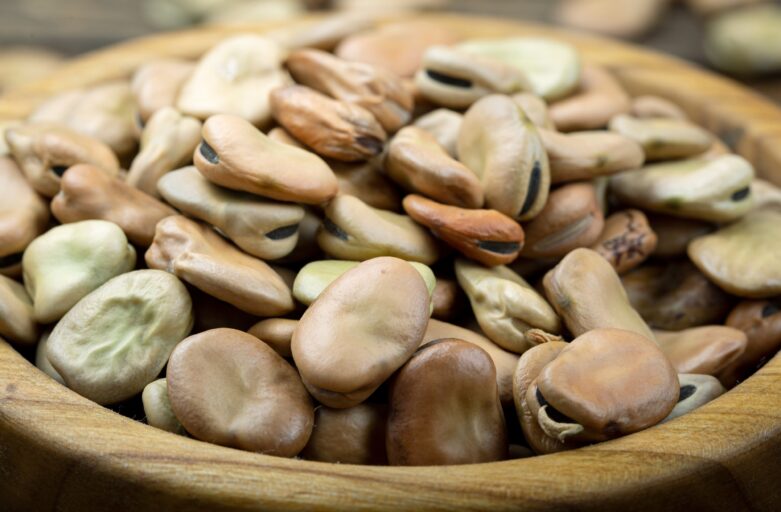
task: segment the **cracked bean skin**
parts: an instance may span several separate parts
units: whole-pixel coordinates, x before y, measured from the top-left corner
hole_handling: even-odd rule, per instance
[[[303,49],[291,53],[286,60],[286,66],[297,83],[310,87],[339,100],[357,104],[372,113],[388,133],[395,132],[409,122],[414,102],[412,95],[404,86],[401,79],[396,75],[382,68],[363,63],[345,61],[326,52],[312,49]]]
[[[381,256],[392,256],[429,265],[438,260],[440,252],[435,241],[425,228],[416,223],[408,216],[373,208],[353,196],[339,195],[329,203],[325,210],[325,218],[318,232],[317,239],[319,245],[330,257],[360,261]]]
[[[602,441],[633,433],[657,424],[671,412],[677,402],[679,394],[679,383],[676,371],[656,344],[650,339],[633,332],[617,329],[596,329],[579,336],[565,347],[558,356],[545,366],[527,392],[527,401],[530,395],[536,399],[531,408],[541,427],[548,435],[562,441],[570,438],[576,441]],[[567,419],[559,418],[555,411]]]
[[[721,325],[712,325],[692,328],[676,332],[668,331],[654,331],[660,347],[678,373],[690,373],[710,375],[722,379],[722,373],[740,359],[746,350],[748,342],[746,334],[738,329]]]
[[[157,224],[154,241],[144,256],[147,264],[150,268],[168,271],[199,289],[248,313],[263,317],[283,315],[293,310],[294,304],[290,289],[278,274],[264,262],[242,252],[227,242],[209,227],[181,216],[172,216],[164,219]]]
[[[665,423],[690,412],[722,395],[727,391],[723,385],[714,376],[686,373],[688,374],[679,374],[680,390],[679,395],[679,399],[672,411],[659,423]]]
[[[409,194],[403,201],[404,209],[413,220],[429,228],[439,238],[466,256],[489,266],[508,264],[516,258],[523,247],[524,241],[524,231],[517,222],[495,210],[475,210],[441,204],[415,194]]]
[[[498,461],[506,457],[508,447],[506,426],[496,383],[496,370],[487,352],[472,344],[458,339],[439,339],[422,346],[397,373],[391,385],[389,415],[387,426],[386,443],[389,464],[408,466],[459,464]]]
[[[631,106],[630,97],[610,72],[603,68],[593,65],[584,65],[581,76],[579,89],[573,95],[555,102],[549,106],[549,113],[557,129],[564,132],[602,129],[607,126],[610,120],[616,115],[628,112]]]
[[[641,167],[645,160],[643,149],[639,144],[620,134],[603,131],[594,131],[572,132],[568,134],[556,132],[548,129],[537,129],[548,156],[552,183],[556,184],[566,182],[591,179]]]
[[[571,183],[551,191],[546,204],[536,217],[524,225],[527,240],[520,254],[526,258],[547,258],[564,256],[576,248],[591,246],[599,238],[604,226],[604,217],[598,202],[594,186],[589,183]]]
[[[621,329],[636,333],[650,340],[655,340],[653,332],[631,304],[615,270],[601,255],[591,249],[579,248],[569,253],[551,270],[544,277],[543,284],[546,296],[574,337],[596,329]]]
[[[274,141],[256,129],[251,124],[237,116],[215,115],[205,121],[202,130],[203,140],[193,156],[194,164],[205,177],[217,185],[274,199],[307,204],[319,204],[327,201],[338,193],[338,184],[334,174],[325,162],[317,156],[305,150]]]
[[[288,255],[294,248],[298,240],[299,224],[304,216],[304,209],[298,205],[267,200],[251,194],[225,189],[211,183],[194,167],[186,167],[169,173],[162,177],[158,184],[159,193],[172,205],[184,213],[204,221],[218,228],[220,232],[249,254],[265,260],[274,260]]]
[[[387,138],[386,132],[370,112],[357,104],[332,99],[308,87],[297,85],[293,85],[276,89],[269,94],[273,118],[297,139],[319,155],[347,162],[366,160],[381,153]]]
[[[458,258],[455,264],[456,276],[460,285],[468,296],[479,325],[489,338],[504,349],[520,354],[538,344],[560,340],[561,322],[550,304],[522,278],[506,267],[500,266],[490,268]]]
[[[314,417],[312,402],[294,368],[267,345],[249,334],[231,329],[214,329],[188,337],[175,347],[168,364],[166,378],[171,406],[176,416],[189,433],[199,440],[274,456],[290,457],[297,455],[305,446],[312,432]]]
[[[5,137],[14,158],[32,187],[40,194],[46,197],[53,197],[58,193],[61,175],[71,166],[80,163],[92,164],[101,169],[110,176],[117,176],[119,172],[119,163],[116,156],[110,148],[98,140],[76,132],[66,126],[50,123],[37,123],[17,126],[6,130]]]
[[[479,208],[483,205],[484,197],[481,183],[472,171],[449,155],[433,136],[421,128],[410,126],[401,129],[390,142],[385,162],[385,170],[390,177],[408,191],[424,195],[442,203],[465,208]]]
[[[3,185],[0,189],[0,275],[15,277],[21,275],[21,263],[24,250],[35,238],[43,233],[47,227],[50,215],[45,201],[37,194],[29,183],[24,177],[22,171],[12,159],[7,157],[0,157],[0,181]]]
[[[491,95],[478,100],[465,114],[458,140],[458,154],[462,162],[477,175],[483,186],[486,208],[494,209],[519,221],[530,220],[540,213],[547,201],[550,184],[550,171],[548,158],[536,129],[518,106],[507,96]]]
[[[98,168],[87,164],[78,164],[68,169],[61,179],[60,192],[52,199],[51,210],[55,217],[62,223],[71,223],[91,219],[98,219],[113,222],[121,228],[132,243],[147,247],[153,242],[156,223],[167,216],[176,215],[176,211],[160,201],[131,186],[118,178],[109,176]]]
[[[174,107],[182,86],[188,80],[195,68],[196,64],[189,60],[173,59],[161,59],[148,62],[138,67],[132,76],[131,88],[138,110],[138,115],[145,124],[156,111],[166,107]]]
[[[739,303],[730,313],[726,321],[726,325],[743,331],[747,336],[748,342],[745,351],[738,360],[723,372],[720,381],[729,389],[759,368],[781,348],[781,296],[767,300],[749,300]]]
[[[429,291],[422,277],[409,263],[394,257],[381,257],[365,261],[343,274],[327,287],[304,313],[293,335],[291,346],[294,361],[309,392],[322,404],[335,408],[347,408],[362,402],[409,359],[421,342],[429,319],[430,303]]]
[[[615,269],[617,273],[622,274],[640,265],[654,252],[657,242],[657,236],[650,227],[644,213],[639,210],[629,209],[615,212],[605,220],[603,231],[591,248],[607,259]]]

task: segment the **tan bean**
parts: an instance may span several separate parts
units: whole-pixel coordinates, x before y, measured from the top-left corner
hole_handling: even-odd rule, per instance
[[[679,374],[680,389],[679,394],[679,399],[676,405],[667,417],[659,423],[664,423],[683,415],[711,401],[727,391],[716,378],[709,375],[687,374]]]
[[[85,163],[95,165],[110,176],[117,176],[119,172],[119,163],[111,149],[100,141],[76,132],[62,125],[47,123],[37,123],[17,126],[6,130],[5,136],[13,155],[32,187],[39,193],[47,197],[53,197],[59,190],[60,178],[67,168],[78,163]]]
[[[538,215],[524,226],[527,241],[520,254],[525,258],[561,257],[578,247],[588,247],[597,241],[604,227],[604,217],[597,201],[595,188],[589,183],[572,183],[551,191],[547,202]]]
[[[315,426],[308,443],[300,455],[303,459],[337,463],[373,465],[387,465],[387,459],[385,445],[387,413],[387,405],[364,403],[345,409],[334,409],[323,406],[318,407],[315,412]]]
[[[434,319],[430,319],[422,341],[421,346],[431,341],[447,338],[456,339],[470,343],[479,347],[487,353],[493,362],[496,370],[496,380],[499,392],[500,400],[504,405],[510,405],[513,399],[512,378],[519,359],[519,355],[505,350],[481,334],[477,332],[459,326]]]
[[[566,134],[540,128],[538,132],[547,153],[550,165],[551,183],[558,183],[589,179],[599,176],[604,176],[641,167],[645,159],[642,147],[632,140],[620,134],[601,131],[574,132]]]
[[[657,118],[663,118],[683,120],[688,119],[686,113],[676,104],[662,97],[651,95],[638,96],[632,99],[630,114],[635,117],[640,119]]]
[[[304,313],[293,335],[291,346],[293,357],[307,388],[318,401],[330,407],[345,408],[361,403],[412,355],[423,337],[429,316],[429,292],[419,273],[408,263],[396,258],[383,257],[369,260],[346,272],[331,284]]]
[[[618,81],[606,69],[593,65],[584,65],[582,72],[579,90],[572,96],[558,101],[549,106],[549,113],[557,129],[565,132],[600,129],[606,127],[611,119],[616,115],[628,112],[631,106],[631,99]]]
[[[559,5],[555,15],[555,19],[557,23],[585,31],[607,35],[620,38],[634,38],[644,35],[654,27],[661,18],[670,2],[669,0],[637,0],[630,2],[615,2],[611,0],[566,0]]]
[[[272,349],[251,335],[232,329],[214,329],[190,337],[181,342],[171,354],[166,377],[170,402],[175,415],[190,434],[203,441],[277,456],[290,457],[297,455],[306,444],[312,432],[314,417],[312,403],[296,371]]]
[[[48,340],[52,331],[47,331],[42,333],[38,342],[35,355],[35,364],[37,368],[57,382],[65,386],[65,382],[63,378],[51,364],[47,356],[47,352]]]
[[[340,259],[348,259],[360,261],[379,256],[393,256],[430,265],[438,259],[439,251],[435,241],[427,231],[407,216],[373,208],[353,196],[339,195],[331,201],[325,210],[325,218],[317,236],[318,244],[329,256]]]
[[[654,330],[655,335],[660,347],[678,373],[691,373],[711,375],[720,378],[723,371],[742,356],[746,349],[748,341],[745,333],[737,329],[720,325],[712,325],[692,328],[676,332]]]
[[[554,360],[545,366],[527,392],[527,400],[543,431],[548,435],[562,441],[569,438],[578,441],[602,441],[633,433],[657,424],[671,412],[679,397],[679,383],[677,374],[668,360],[654,342],[633,332],[617,329],[596,329],[579,336],[565,347]]]
[[[168,271],[199,289],[244,311],[259,316],[275,316],[285,314],[293,310],[294,305],[290,290],[277,273],[262,261],[245,254],[228,243],[208,227],[181,216],[172,216],[160,221],[157,226],[154,241],[144,256],[148,267]]]
[[[204,120],[213,115],[225,114],[238,116],[257,126],[267,124],[271,118],[269,99],[269,93],[275,88],[290,83],[290,78],[281,66],[285,54],[280,46],[272,40],[257,35],[243,34],[223,40],[203,56],[188,79],[181,87],[176,106],[182,113]]]
[[[162,177],[158,183],[158,188],[162,196],[171,204],[184,213],[204,221],[216,227],[223,234],[248,253],[262,259],[271,260],[285,256],[293,250],[298,240],[298,227],[304,216],[304,209],[298,205],[265,200],[251,194],[225,189],[211,183],[194,167],[187,167],[169,173]]]
[[[773,209],[781,211],[781,188],[766,180],[755,178],[751,184],[751,194],[754,196],[755,200],[756,209]]]
[[[154,113],[145,126],[141,138],[141,146],[139,152],[131,164],[127,178],[129,184],[153,196],[158,197],[157,183],[163,175],[190,162],[194,151],[199,144],[202,125],[200,121],[192,117],[183,115],[171,107],[164,107]]]
[[[408,191],[424,195],[443,203],[464,208],[480,208],[485,200],[481,184],[475,174],[464,165],[450,157],[434,137],[421,128],[410,126],[401,129],[397,135],[390,142],[385,162],[385,169],[388,175]]]
[[[606,219],[602,233],[591,248],[607,259],[615,269],[617,273],[622,274],[636,267],[646,260],[656,250],[657,236],[650,227],[644,213],[639,210],[629,209],[616,212]]]
[[[182,59],[169,58],[150,61],[137,68],[132,77],[131,88],[138,110],[139,117],[144,123],[150,119],[155,112],[165,107],[174,107],[182,86],[188,80],[195,68],[195,62]]]
[[[61,223],[71,223],[91,219],[101,219],[115,223],[122,229],[130,241],[137,245],[148,246],[152,243],[157,222],[163,218],[177,214],[172,208],[117,178],[109,176],[97,167],[86,164],[77,164],[67,170],[61,179],[60,192],[56,195],[51,204],[52,213]]]
[[[465,114],[458,140],[458,154],[462,162],[477,175],[483,185],[486,206],[521,221],[532,219],[542,210],[548,198],[550,175],[548,159],[536,129],[523,112],[508,96],[492,95],[478,100]]]
[[[355,196],[370,206],[383,210],[388,210],[397,212],[401,211],[401,195],[395,184],[383,174],[376,169],[376,163],[372,162],[349,163],[336,161],[328,162],[336,177],[340,194]]]
[[[432,111],[416,119],[413,125],[426,131],[434,137],[442,148],[446,150],[451,157],[457,158],[457,140],[463,118],[462,114],[445,108],[441,108]]]
[[[433,234],[466,256],[489,266],[505,264],[515,260],[524,244],[524,232],[520,225],[509,217],[495,210],[473,210],[440,204],[415,194],[409,194],[403,201],[404,209],[412,219],[432,230]]]
[[[457,41],[457,35],[449,29],[437,23],[423,20],[415,20],[389,24],[350,36],[343,40],[334,52],[338,57],[351,61],[363,62],[384,68],[402,77],[412,77],[421,66],[423,55],[427,48],[436,45],[447,45]]]
[[[214,115],[204,123],[202,131],[203,140],[194,155],[194,164],[203,175],[213,183],[235,190],[244,191],[278,200],[314,204],[322,203],[336,195],[338,188],[336,179],[327,164],[310,152],[271,140],[240,117],[225,115]]]
[[[478,323],[489,338],[504,349],[520,354],[538,344],[562,339],[558,335],[561,331],[561,322],[552,307],[522,278],[506,267],[500,266],[490,268],[458,258],[455,264],[456,276],[460,285],[468,296]]]
[[[38,195],[24,178],[20,169],[12,159],[5,157],[0,157],[0,181],[3,185],[0,189],[0,275],[16,276],[21,275],[21,262],[24,249],[28,246],[31,241],[45,231],[49,218],[49,210],[44,200]]]
[[[555,130],[555,127],[549,114],[547,104],[544,99],[532,93],[526,92],[512,94],[512,98],[523,111],[533,124],[539,129]]]
[[[742,330],[747,335],[748,343],[742,356],[723,372],[720,380],[726,387],[730,388],[752,373],[781,348],[781,301],[776,298],[769,300],[754,300],[741,302],[731,311],[726,321],[727,326]]]
[[[23,285],[10,278],[0,275],[0,335],[9,341],[27,345],[34,345],[38,340],[39,336],[38,327],[33,314],[33,304]]]
[[[255,324],[247,332],[264,342],[277,352],[281,356],[289,359],[292,355],[290,346],[293,334],[298,324],[298,320],[278,318],[270,318],[261,321]]]
[[[609,130],[622,134],[642,145],[647,161],[676,159],[690,157],[703,153],[709,149],[712,144],[712,136],[704,129],[686,120],[671,118],[636,118],[622,113],[610,120]]]
[[[399,371],[393,381],[390,392],[390,411],[387,427],[386,445],[389,464],[414,466],[475,463],[502,460],[507,454],[507,434],[496,382],[496,371],[488,353],[474,345],[457,339],[441,339],[422,346]]]
[[[654,335],[644,320],[632,306],[615,270],[603,257],[593,250],[581,248],[573,251],[563,258],[557,266],[546,274],[543,283],[546,296],[573,335],[577,337],[595,329],[621,329],[636,333],[650,340],[654,340]]]
[[[306,49],[292,52],[286,60],[286,66],[297,83],[310,87],[336,99],[361,106],[373,114],[387,132],[394,132],[409,122],[413,105],[413,98],[398,76],[382,68],[363,63],[346,61],[320,50]]]

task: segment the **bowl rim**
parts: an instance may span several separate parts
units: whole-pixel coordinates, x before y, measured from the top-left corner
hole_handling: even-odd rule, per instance
[[[728,393],[684,417],[623,438],[577,450],[525,459],[464,466],[430,467],[371,467],[285,459],[226,448],[170,434],[118,415],[74,393],[43,374],[4,341],[0,340],[0,468],[15,468],[0,478],[0,501],[25,509],[90,510],[94,509],[233,510],[318,508],[323,510],[484,508],[546,510],[574,507],[589,509],[665,510],[685,504],[731,510],[770,508],[781,500],[781,418],[781,362],[776,356],[760,370]],[[610,68],[633,95],[656,94],[677,102],[693,120],[720,136],[736,151],[754,163],[759,175],[781,184],[781,125],[781,108],[728,79],[716,76],[680,60],[607,39],[529,23],[486,17],[436,13],[415,15],[415,19],[435,21],[471,37],[499,37],[511,35],[553,36],[576,45],[587,60]],[[132,69],[153,57],[196,57],[225,36],[246,31],[261,33],[283,26],[280,22],[236,27],[208,27],[145,37],[87,54],[63,66],[47,78],[0,96],[0,120],[22,118],[46,97],[66,89],[128,76]],[[307,30],[326,17],[308,16],[283,25],[293,30]],[[395,14],[377,22],[389,23],[405,17]]]

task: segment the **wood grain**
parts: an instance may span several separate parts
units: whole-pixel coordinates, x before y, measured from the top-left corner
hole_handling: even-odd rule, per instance
[[[390,468],[337,465],[276,458],[224,448],[169,434],[117,415],[69,391],[38,371],[5,342],[0,343],[0,509],[10,511],[153,510],[157,511],[288,510],[550,510],[779,510],[781,503],[781,359],[776,358],[730,393],[679,419],[621,439],[570,452],[515,461],[455,467]],[[781,184],[781,111],[773,104],[731,82],[672,59],[621,44],[532,25],[489,19],[430,15],[469,36],[553,35],[577,44],[587,59],[611,67],[633,93],[655,92],[679,103],[698,121],[720,135],[756,164],[761,173]],[[50,78],[0,99],[0,117],[23,117],[46,96],[68,88],[127,75],[141,62],[162,55],[196,56],[228,33],[223,29],[208,29],[147,38],[91,54],[69,65]]]

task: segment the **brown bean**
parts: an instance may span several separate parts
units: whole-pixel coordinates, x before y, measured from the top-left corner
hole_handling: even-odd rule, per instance
[[[748,342],[746,334],[738,329],[719,325],[712,325],[687,329],[676,332],[655,330],[654,333],[661,349],[671,362],[678,373],[692,373],[710,375],[718,378],[722,378],[722,372],[742,357],[746,349]]]
[[[303,459],[337,463],[375,465],[386,465],[387,461],[385,444],[387,413],[387,406],[383,404],[374,404],[364,403],[345,409],[334,409],[323,406],[318,407],[315,412],[315,425],[308,443],[300,455]]]
[[[251,327],[248,332],[267,344],[281,356],[287,358],[292,357],[291,346],[291,342],[293,334],[298,325],[298,320],[279,318],[270,318],[258,322]]]
[[[613,265],[617,273],[621,274],[639,265],[653,253],[657,242],[657,236],[651,229],[644,213],[639,210],[629,209],[616,212],[606,219],[602,233],[591,248],[599,253]]]
[[[618,81],[606,69],[593,65],[585,65],[582,71],[580,88],[574,95],[556,102],[549,106],[549,112],[557,129],[565,132],[598,129],[604,128],[615,115],[628,112],[631,106],[630,98]]]
[[[769,300],[749,300],[741,302],[730,313],[726,322],[727,326],[739,329],[746,333],[748,341],[746,349],[742,356],[723,372],[720,380],[728,388],[732,387],[763,364],[781,348],[781,299],[777,298]]]

